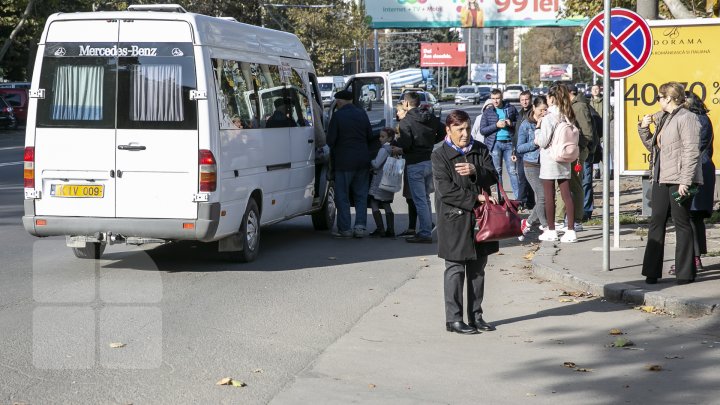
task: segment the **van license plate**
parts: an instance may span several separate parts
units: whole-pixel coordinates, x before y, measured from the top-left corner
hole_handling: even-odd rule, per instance
[[[104,194],[104,185],[74,185],[70,184],[62,185],[51,185],[51,196],[58,197],[85,198],[103,198]]]

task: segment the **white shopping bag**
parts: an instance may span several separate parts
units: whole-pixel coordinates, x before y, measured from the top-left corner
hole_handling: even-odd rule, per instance
[[[405,168],[405,160],[401,157],[396,158],[388,157],[383,167],[383,173],[379,188],[394,193],[399,191],[402,189],[404,168]]]

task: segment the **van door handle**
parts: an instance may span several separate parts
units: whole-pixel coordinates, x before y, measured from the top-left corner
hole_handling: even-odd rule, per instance
[[[139,151],[146,150],[146,146],[138,145],[134,145],[128,144],[130,145],[118,145],[118,149],[121,150],[135,151]]]

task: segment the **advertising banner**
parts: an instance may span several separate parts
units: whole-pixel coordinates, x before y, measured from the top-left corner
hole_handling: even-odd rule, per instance
[[[465,67],[467,64],[466,43],[421,43],[420,52],[420,67]]]
[[[553,64],[549,65],[540,65],[540,81],[568,81],[572,80],[572,64]]]
[[[471,82],[479,84],[488,83],[492,84],[499,83],[505,83],[506,79],[506,66],[503,62],[497,66],[495,64],[479,64],[471,63]],[[496,73],[496,66],[498,71]]]
[[[668,20],[666,21],[650,21],[653,40],[652,54],[644,67],[637,73],[622,82],[621,91],[624,96],[621,100],[620,122],[622,158],[620,162],[622,175],[648,175],[650,153],[641,142],[637,130],[638,124],[644,115],[658,112],[662,109],[656,99],[660,85],[674,80],[685,85],[685,89],[695,94],[702,99],[709,110],[708,117],[715,126],[720,120],[720,42],[720,26],[712,20]],[[720,153],[714,153],[715,166],[720,169]],[[720,148],[720,137],[714,137],[714,150]],[[651,130],[655,131],[655,126],[651,123]]]
[[[429,28],[452,27],[509,27],[532,26],[580,26],[587,22],[587,18],[565,19],[557,20],[558,12],[563,9],[564,0],[455,0],[451,1],[445,0],[366,0],[366,13],[371,19],[371,28],[375,29],[390,28]]]

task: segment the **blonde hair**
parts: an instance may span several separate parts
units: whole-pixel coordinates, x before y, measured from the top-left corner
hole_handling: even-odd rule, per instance
[[[688,107],[684,87],[681,83],[672,81],[662,84],[659,88],[659,92],[661,96],[669,97],[673,102],[679,106],[683,106]]]
[[[548,97],[553,97],[562,115],[572,122],[576,121],[574,112],[573,111],[571,98],[566,86],[562,84],[554,85],[549,89],[548,93]]]

